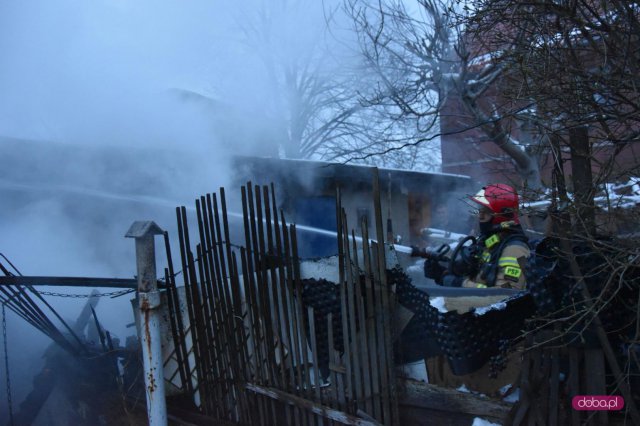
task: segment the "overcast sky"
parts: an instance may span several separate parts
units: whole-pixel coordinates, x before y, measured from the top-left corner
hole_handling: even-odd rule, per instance
[[[100,133],[115,133],[122,138],[110,138],[110,143],[130,143],[124,140],[139,137],[141,143],[154,143],[144,131],[153,126],[159,136],[163,127],[168,127],[180,113],[160,102],[166,89],[174,87],[202,90],[211,85],[211,71],[215,58],[215,42],[225,31],[221,24],[230,22],[215,1],[98,1],[86,2],[63,0],[52,2],[42,0],[29,2],[9,1],[0,3],[0,135],[83,143],[101,142]]]

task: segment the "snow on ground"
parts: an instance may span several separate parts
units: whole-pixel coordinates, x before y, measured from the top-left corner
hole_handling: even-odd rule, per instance
[[[510,403],[515,403],[519,401],[519,389],[517,389],[504,398],[503,397],[503,401]]]
[[[463,384],[455,390],[464,393],[469,393],[482,398],[489,398],[485,394],[471,390],[468,389],[465,384]]]
[[[406,274],[410,275],[415,273],[416,274],[423,274],[424,264],[424,259],[420,258],[416,258],[415,262],[404,269]]]
[[[434,298],[430,298],[430,304],[431,306],[436,308],[439,312],[444,313],[449,312],[446,308],[445,301],[444,297],[436,297]]]
[[[464,384],[462,385],[456,389],[457,391],[465,393],[469,393],[471,392]]]
[[[499,390],[502,397],[503,397],[503,401],[510,403],[514,403],[518,401],[519,401],[519,388],[512,390],[512,384],[508,384],[504,386]]]
[[[493,423],[487,420],[485,420],[481,418],[475,417],[471,426],[501,426],[501,425],[497,423]]]
[[[502,310],[506,308],[507,306],[506,302],[501,301],[488,306],[480,307],[476,307],[474,310],[474,315],[479,316],[483,315],[489,311],[494,310]]]

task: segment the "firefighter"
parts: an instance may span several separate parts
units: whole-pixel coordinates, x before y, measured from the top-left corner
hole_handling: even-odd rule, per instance
[[[469,237],[464,239],[473,241],[470,247],[460,243],[445,267],[435,258],[426,258],[424,268],[425,276],[434,280],[437,284],[445,286],[475,288],[497,287],[521,289],[525,288],[524,266],[530,254],[528,240],[519,222],[518,213],[519,198],[515,189],[505,184],[492,184],[483,188],[475,195],[469,198],[478,205],[479,234],[477,238]]]

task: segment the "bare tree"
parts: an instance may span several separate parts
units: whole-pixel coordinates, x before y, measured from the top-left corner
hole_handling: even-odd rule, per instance
[[[227,139],[260,139],[259,152],[274,156],[368,163],[381,166],[411,168],[434,168],[437,160],[432,153],[412,148],[383,151],[390,146],[401,146],[415,136],[416,129],[405,120],[398,120],[392,103],[368,102],[378,82],[378,76],[361,54],[350,18],[340,6],[342,1],[285,0],[275,1],[255,0],[239,11],[235,20],[238,28],[231,54],[246,58],[236,75],[224,82],[213,82],[212,96],[180,90],[183,99],[205,103],[217,118],[218,129],[232,129],[224,132]],[[239,93],[244,93],[243,99],[232,99]]]
[[[414,149],[384,151],[383,147],[404,145],[416,132],[395,114],[389,112],[395,105],[383,102],[368,102],[372,88],[376,87],[379,75],[372,71],[370,62],[363,60],[347,16],[337,2],[323,2],[324,22],[310,21],[308,9],[320,3],[309,0],[293,0],[276,3],[263,3],[254,14],[254,19],[247,19],[243,25],[246,42],[257,52],[261,52],[261,58],[270,82],[273,118],[280,123],[283,152],[285,156],[293,158],[318,158],[335,161],[355,161],[386,166],[410,168],[428,165],[430,155]],[[301,37],[307,41],[291,45],[291,41]]]
[[[525,141],[510,132],[509,128],[514,120],[520,124],[531,121],[520,119],[523,111],[507,111],[487,94],[503,75],[506,67],[504,63],[481,58],[483,54],[471,41],[465,31],[464,21],[460,19],[459,2],[454,0],[417,0],[415,8],[408,8],[404,1],[370,2],[364,0],[348,0],[345,5],[354,19],[365,55],[379,76],[380,83],[376,95],[370,99],[371,103],[392,102],[396,107],[396,120],[410,117],[416,121],[417,130],[422,134],[407,145],[417,145],[452,132],[461,133],[468,129],[480,128],[500,150],[511,158],[519,174],[531,187],[540,187],[540,177],[537,159],[540,154],[538,147],[542,138]],[[443,109],[452,98],[460,99],[466,112],[457,111],[456,114],[470,116],[458,129],[445,129],[441,124]],[[492,52],[483,52],[490,59]]]
[[[594,200],[597,188],[606,182],[637,173],[637,161],[627,162],[627,166],[620,167],[620,153],[631,154],[630,146],[637,143],[640,127],[638,109],[638,60],[640,56],[635,46],[639,25],[639,11],[637,3],[624,1],[603,2],[588,0],[557,2],[540,1],[528,2],[488,0],[479,2],[477,12],[467,21],[467,34],[481,50],[498,53],[493,61],[504,68],[503,74],[509,81],[503,81],[498,94],[503,104],[509,104],[514,115],[521,106],[527,106],[531,112],[530,118],[544,135],[555,142],[559,161],[563,150],[568,151],[571,167],[571,185],[576,195],[577,216],[588,233],[595,233]]]

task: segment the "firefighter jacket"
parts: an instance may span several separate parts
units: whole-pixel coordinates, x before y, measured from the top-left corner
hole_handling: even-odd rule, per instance
[[[478,255],[478,265],[477,272],[474,276],[464,279],[462,286],[469,288],[480,288],[493,287],[512,288],[521,290],[525,288],[526,283],[523,271],[530,253],[527,238],[519,227],[513,232],[499,232],[479,240]]]

